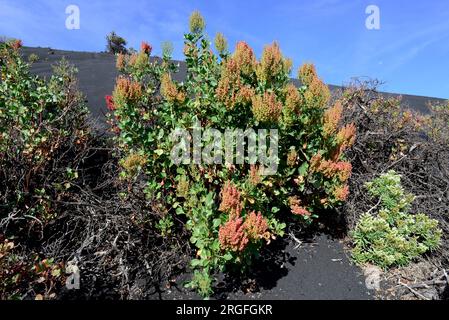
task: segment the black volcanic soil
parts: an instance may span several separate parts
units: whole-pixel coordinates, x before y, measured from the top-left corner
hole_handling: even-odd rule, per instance
[[[374,292],[367,289],[365,285],[365,279],[360,269],[351,263],[341,242],[325,234],[319,234],[311,239],[305,240],[298,246],[297,242],[289,238],[272,245],[271,250],[274,254],[266,253],[263,258],[254,265],[253,269],[258,271],[250,275],[251,280],[245,282],[236,277],[232,280],[222,277],[212,299],[247,300],[364,300],[373,299]],[[202,298],[195,293],[186,289],[182,286],[190,277],[189,273],[174,279],[175,284],[158,290],[152,297],[153,299],[174,300],[194,300]]]
[[[244,299],[372,299],[371,293],[365,287],[364,278],[360,269],[349,262],[343,243],[321,232],[311,240],[305,241],[296,249],[297,243],[289,238],[275,244],[282,250],[274,250],[278,253],[273,256],[269,255],[254,268],[258,272],[253,276],[255,284],[249,283],[247,292],[241,291],[241,285],[229,285],[229,281],[223,282],[223,286],[218,289],[215,298]],[[88,105],[92,115],[100,130],[105,127],[105,117],[106,109],[104,97],[112,92],[117,74],[115,67],[115,57],[106,53],[71,52],[44,48],[28,48],[24,47],[23,52],[25,59],[32,53],[38,54],[40,60],[32,65],[31,71],[39,76],[48,77],[51,72],[51,65],[55,63],[64,57],[78,68],[78,76],[80,89],[86,96]],[[188,279],[189,275],[184,275],[174,280],[175,286],[161,288],[152,297],[156,299],[199,299],[198,295],[183,288],[183,282]],[[427,102],[443,101],[439,99],[407,95],[403,95],[403,101],[418,111],[427,112]],[[174,79],[181,80],[185,75],[185,67],[181,62],[180,73]],[[337,90],[339,87],[331,86],[331,90]]]

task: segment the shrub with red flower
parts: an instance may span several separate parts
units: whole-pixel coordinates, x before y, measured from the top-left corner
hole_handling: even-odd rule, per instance
[[[248,237],[245,231],[245,226],[242,218],[236,218],[228,221],[224,225],[220,226],[219,233],[219,237],[220,247],[225,250],[228,250],[236,252],[242,252],[246,247],[249,241]]]
[[[347,102],[343,99],[328,110],[330,90],[318,76],[314,64],[304,64],[298,72],[302,86],[298,88],[290,80],[291,61],[283,56],[278,43],[266,46],[259,60],[246,42],[238,42],[233,53],[227,51],[224,39],[219,34],[216,44],[219,55],[213,54],[208,38],[203,32],[205,23],[197,11],[191,18],[191,32],[185,35],[185,81],[177,82],[175,75],[180,68],[171,61],[170,54],[164,54],[162,58],[149,63],[148,48],[143,45],[140,53],[119,57],[117,63],[126,80],[119,79],[113,99],[118,125],[121,130],[119,140],[124,151],[140,149],[149,163],[145,166],[147,183],[146,196],[153,198],[169,217],[175,214],[185,215],[192,242],[200,253],[192,265],[196,274],[191,285],[199,289],[213,271],[227,263],[245,263],[249,261],[234,253],[243,251],[247,259],[257,252],[254,242],[258,239],[284,235],[284,216],[278,213],[289,209],[301,221],[312,222],[322,208],[332,208],[348,195],[344,186],[353,169],[342,151],[354,142],[355,130],[350,126],[339,128],[341,109]],[[249,156],[244,152],[245,164],[205,166],[196,163],[173,165],[170,158],[172,142],[169,133],[175,128],[192,129],[198,121],[204,129],[216,129],[223,132],[229,129],[275,129],[279,131],[278,149],[278,169],[275,175],[263,176],[263,162],[245,162]],[[127,103],[123,109],[121,99],[134,101],[132,81],[138,82],[140,91],[137,103]],[[244,140],[245,148],[250,144]]]
[[[150,44],[144,41],[141,44],[141,51],[147,54],[147,55],[151,55],[152,47]]]
[[[113,97],[110,95],[106,95],[105,98],[106,103],[108,110],[113,111],[115,108],[113,101]]]

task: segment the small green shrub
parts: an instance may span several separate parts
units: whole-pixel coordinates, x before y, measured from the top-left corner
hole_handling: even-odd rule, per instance
[[[37,54],[33,53],[29,55],[28,60],[29,63],[33,63],[38,62],[40,58],[39,57]]]
[[[380,207],[375,217],[369,211],[363,215],[352,234],[355,247],[352,252],[353,259],[359,264],[370,263],[386,268],[393,266],[403,266],[408,264],[415,258],[428,251],[433,250],[439,246],[442,231],[438,228],[438,221],[430,218],[426,215],[421,213],[413,215],[409,212],[414,196],[405,192],[401,184],[401,176],[392,170],[366,184],[369,194],[373,197],[378,198],[378,203],[373,209]]]

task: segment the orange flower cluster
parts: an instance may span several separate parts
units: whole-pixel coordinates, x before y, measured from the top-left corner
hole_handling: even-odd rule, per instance
[[[303,216],[310,216],[311,214],[305,207],[301,205],[301,200],[299,199],[295,196],[289,198],[289,203],[291,211],[293,214]]]
[[[327,109],[325,113],[324,114],[324,134],[327,138],[328,137],[334,134],[336,131],[338,127],[339,122],[340,122],[343,109],[342,105],[340,101],[337,101],[331,108]]]
[[[241,67],[238,61],[233,58],[230,58],[223,64],[221,74],[221,78],[216,91],[217,96],[220,101],[223,102],[228,110],[232,110],[237,103],[249,103],[254,95],[254,90],[250,87],[242,84],[241,73]],[[240,59],[244,59],[243,57]]]
[[[242,218],[235,218],[231,219],[221,226],[219,230],[219,238],[220,244],[222,249],[227,249],[236,252],[242,252],[246,247],[249,241],[249,239],[245,231],[245,226]]]
[[[126,62],[126,58],[125,54],[121,53],[119,53],[116,60],[116,68],[120,71],[124,70]]]
[[[310,63],[304,63],[300,68],[298,73],[298,77],[300,80],[302,85],[304,85],[309,86],[312,82],[312,80],[318,77],[317,74],[314,64]]]
[[[253,210],[246,218],[244,225],[247,237],[252,241],[256,241],[264,237],[268,242],[270,238],[270,234],[268,231],[268,224],[267,220],[263,217],[261,213],[259,212],[256,214]]]
[[[116,83],[115,88],[113,94],[113,100],[116,107],[123,105],[121,104],[133,103],[137,103],[140,99],[142,95],[142,89],[139,83],[125,77],[118,77]]]
[[[20,49],[23,45],[23,44],[22,40],[16,40],[12,43],[11,47],[15,50],[16,50]]]
[[[294,84],[290,83],[285,87],[286,96],[285,97],[285,107],[293,112],[298,113],[300,107],[303,102],[302,97],[298,91],[298,90]]]
[[[250,75],[254,70],[256,63],[256,59],[253,51],[251,47],[244,41],[238,42],[234,53],[232,58],[236,63],[239,70],[243,75]]]
[[[351,146],[354,144],[356,136],[356,129],[355,125],[352,123],[348,125],[346,125],[342,128],[340,130],[337,134],[337,136],[336,140],[340,147],[341,152],[342,151]]]
[[[311,172],[318,172],[322,173],[325,177],[330,178],[337,176],[340,181],[344,182],[348,180],[351,174],[352,170],[352,166],[350,162],[325,160],[322,157],[320,153],[311,158],[310,164],[310,168]]]
[[[329,89],[321,80],[318,76],[314,65],[310,63],[304,63],[300,68],[298,72],[298,76],[302,84],[308,87],[304,94],[304,97],[308,106],[315,106],[321,108],[325,107],[329,101],[330,97],[330,93]]]
[[[219,228],[219,239],[221,248],[225,250],[230,250],[236,252],[242,252],[250,241],[257,241],[264,238],[269,243],[271,235],[268,229],[268,222],[259,211],[258,213],[252,211],[246,218],[244,222],[242,217],[232,217],[223,225]]]
[[[251,165],[250,168],[249,180],[252,185],[254,186],[258,185],[261,181],[261,178],[259,172],[259,167],[255,165]]]
[[[172,103],[176,102],[181,103],[183,103],[185,99],[185,93],[181,91],[177,88],[175,83],[171,80],[171,75],[167,73],[162,76],[161,83],[160,91],[162,96],[169,102]]]
[[[334,191],[333,194],[336,199],[340,201],[346,201],[347,198],[349,194],[349,189],[348,185],[344,185],[344,186],[337,187]]]
[[[132,67],[138,70],[143,70],[149,63],[149,55],[147,54],[143,51],[139,52],[141,53],[134,53],[130,56],[128,60],[128,64]]]
[[[225,182],[225,183],[221,192],[221,196],[222,200],[218,211],[225,212],[229,212],[230,216],[235,217],[240,216],[241,208],[242,208],[241,201],[241,194],[237,187],[229,181]]]
[[[266,46],[264,48],[260,62],[257,66],[256,74],[257,74],[259,80],[265,81],[269,81],[275,77],[279,74],[285,72],[289,73],[292,65],[291,59],[284,59],[281,52],[278,44],[275,41],[272,45]]]
[[[311,214],[305,207],[297,205],[292,205],[290,208],[292,213],[296,215],[305,216],[310,216]]]
[[[282,112],[282,103],[277,100],[275,94],[271,92],[265,92],[263,96],[255,95],[252,100],[252,111],[254,116],[257,121],[264,123],[273,122],[277,122]]]
[[[308,86],[306,92],[305,90],[304,97],[306,102],[308,106],[315,106],[319,108],[322,108],[326,106],[330,99],[330,92],[328,87],[317,77],[315,77]]]

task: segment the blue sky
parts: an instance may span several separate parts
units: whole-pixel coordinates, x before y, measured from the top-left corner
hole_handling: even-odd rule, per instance
[[[396,0],[317,0],[313,1],[287,0],[272,1],[212,0],[129,0],[125,1],[75,0],[0,0],[0,35],[23,39],[25,45],[84,51],[102,51],[105,47],[105,35],[113,29],[127,39],[130,46],[139,47],[141,40],[147,40],[153,45],[156,54],[160,53],[160,44],[164,41],[171,41],[174,45],[174,57],[182,60],[183,33],[187,30],[189,14],[196,9],[201,11],[206,20],[208,34],[212,40],[218,30],[227,36],[230,47],[234,47],[237,41],[246,40],[259,56],[265,44],[278,41],[284,54],[294,60],[295,70],[303,61],[315,62],[319,73],[326,83],[339,85],[348,83],[352,77],[363,77],[376,78],[385,82],[382,89],[386,91],[449,98],[449,0],[414,1]],[[80,8],[81,30],[69,30],[65,29],[66,7],[73,4]],[[368,30],[365,26],[366,15],[365,10],[368,5],[377,5],[380,10],[380,30]]]

